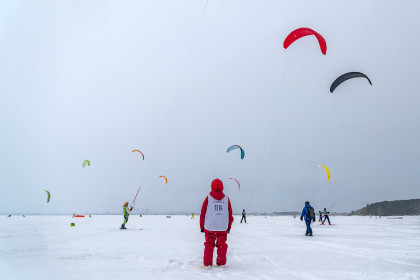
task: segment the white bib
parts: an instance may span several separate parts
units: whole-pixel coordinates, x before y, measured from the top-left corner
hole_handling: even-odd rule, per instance
[[[208,204],[205,217],[205,221],[204,228],[209,231],[227,231],[229,222],[228,199],[227,195],[223,199],[219,200],[214,199],[210,194],[208,197]]]

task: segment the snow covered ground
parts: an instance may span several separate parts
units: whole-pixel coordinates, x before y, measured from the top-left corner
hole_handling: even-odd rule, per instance
[[[420,217],[404,217],[404,219],[378,219],[366,217],[332,217],[333,226],[322,226],[318,222],[313,226],[314,237],[304,237],[305,225],[300,220],[289,217],[248,217],[249,224],[239,224],[240,217],[236,217],[231,233],[228,237],[228,259],[227,266],[222,268],[216,267],[209,271],[201,270],[204,236],[199,229],[199,217],[193,220],[186,216],[144,216],[132,215],[127,225],[127,230],[119,230],[123,216],[94,216],[90,218],[74,218],[62,216],[14,216],[10,218],[0,217],[0,279],[195,279],[379,279],[420,279]],[[72,222],[76,222],[75,228],[68,225]]]

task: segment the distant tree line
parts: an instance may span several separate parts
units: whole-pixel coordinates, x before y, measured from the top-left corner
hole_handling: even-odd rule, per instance
[[[300,215],[301,213],[302,212],[294,211],[286,211],[284,212],[273,212],[272,215],[279,216],[285,216]]]
[[[420,215],[420,199],[412,199],[408,200],[385,201],[368,204],[364,208],[357,210],[351,212],[351,215],[358,215],[381,216],[390,216],[413,215]]]

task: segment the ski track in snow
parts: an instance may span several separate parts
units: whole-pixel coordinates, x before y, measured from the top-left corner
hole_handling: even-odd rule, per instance
[[[291,217],[249,216],[250,224],[239,224],[240,217],[236,217],[231,232],[228,236],[228,246],[227,265],[223,267],[214,266],[212,270],[206,271],[201,268],[204,245],[204,234],[199,231],[199,215],[195,219],[185,216],[173,216],[169,219],[164,216],[139,216],[131,215],[127,225],[128,230],[118,230],[123,216],[98,216],[76,219],[64,216],[54,216],[0,217],[0,273],[2,279],[113,279],[129,277],[136,279],[294,279],[302,280],[341,279],[397,279],[420,280],[420,217],[407,217],[397,220],[362,217],[332,217],[333,226],[323,226],[318,223],[313,224],[314,237],[304,237],[305,223]],[[75,227],[68,226],[72,222],[76,223]]]

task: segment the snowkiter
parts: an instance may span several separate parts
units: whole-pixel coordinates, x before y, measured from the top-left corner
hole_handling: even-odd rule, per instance
[[[201,232],[205,232],[205,244],[203,263],[202,269],[203,268],[208,270],[212,268],[214,247],[217,247],[217,258],[216,263],[218,266],[222,266],[226,264],[226,257],[228,245],[226,243],[227,235],[230,231],[233,220],[232,210],[230,200],[223,192],[223,182],[219,179],[214,179],[211,184],[211,191],[204,201],[201,209],[200,224]]]
[[[323,212],[319,211],[319,222],[322,222],[322,213]]]
[[[304,218],[307,227],[305,235],[308,236],[312,236],[312,230],[310,226],[311,222],[311,221],[315,222],[315,215],[314,208],[310,205],[309,201],[305,201],[305,206],[302,211],[300,218],[300,219],[302,222]]]
[[[242,223],[243,219],[246,224],[246,213],[244,208],[242,212],[242,217],[240,223]]]
[[[123,206],[124,221],[123,224],[122,224],[120,229],[126,229],[125,224],[127,223],[129,216],[130,211],[134,208],[132,207],[128,208],[128,202],[125,202]]]
[[[324,218],[324,222],[323,220],[322,225],[324,225],[325,221],[328,220],[329,225],[331,225],[329,217],[329,213],[331,212],[327,212],[326,208],[325,207],[323,212]]]
[[[194,215],[195,216],[193,212],[191,215],[191,219],[194,219]]]

